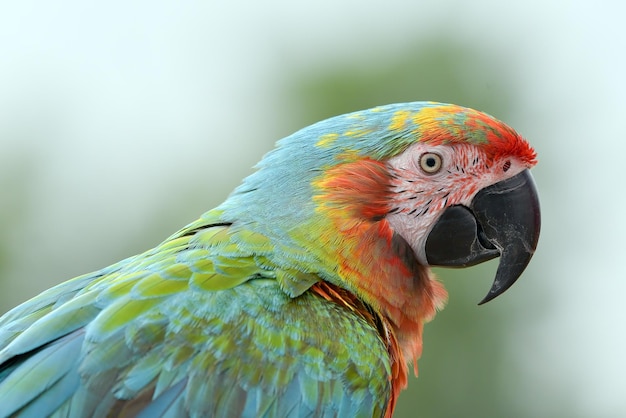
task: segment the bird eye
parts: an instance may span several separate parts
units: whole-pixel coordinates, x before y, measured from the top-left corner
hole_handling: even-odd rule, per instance
[[[436,173],[441,169],[442,165],[442,158],[439,154],[428,152],[421,155],[419,160],[420,166],[423,171],[428,174],[432,174]]]

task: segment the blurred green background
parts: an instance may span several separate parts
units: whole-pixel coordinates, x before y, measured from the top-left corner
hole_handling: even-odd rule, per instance
[[[52,285],[149,248],[224,199],[278,139],[306,125],[332,115],[388,103],[419,100],[451,102],[481,109],[507,122],[528,138],[538,151],[540,162],[534,171],[542,202],[543,228],[537,254],[521,280],[503,296],[484,306],[475,306],[489,289],[495,263],[459,271],[438,271],[450,294],[449,306],[427,325],[419,379],[412,378],[398,405],[396,417],[622,417],[626,415],[625,267],[622,262],[626,224],[623,220],[624,192],[626,33],[624,3],[605,1],[403,1],[229,2],[175,1],[93,2],[61,0],[56,2],[6,2],[0,5],[0,309],[4,311]]]

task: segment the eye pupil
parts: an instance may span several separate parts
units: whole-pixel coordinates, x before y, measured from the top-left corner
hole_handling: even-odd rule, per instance
[[[436,165],[436,160],[432,157],[428,157],[426,160],[426,164],[427,166],[432,168],[433,167]]]

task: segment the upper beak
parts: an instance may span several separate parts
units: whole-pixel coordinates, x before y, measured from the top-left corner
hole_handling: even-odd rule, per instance
[[[536,249],[540,230],[540,210],[536,188],[530,171],[526,169],[513,177],[487,187],[478,192],[469,206],[453,206],[445,210],[435,224],[428,236],[425,247],[426,257],[430,265],[457,267],[471,266],[500,256],[500,261],[493,284],[488,294],[479,304],[486,303],[506,291],[520,276],[530,261]]]

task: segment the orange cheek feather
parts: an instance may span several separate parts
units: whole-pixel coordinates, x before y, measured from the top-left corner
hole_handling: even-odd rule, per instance
[[[314,185],[321,192],[314,198],[323,217],[332,223],[331,229],[335,234],[320,233],[321,244],[327,246],[327,254],[336,263],[339,275],[355,293],[384,317],[398,342],[403,358],[397,366],[406,370],[405,357],[416,362],[422,352],[422,335],[423,323],[433,318],[437,309],[442,307],[447,298],[447,293],[441,284],[433,278],[427,267],[418,264],[410,265],[394,250],[392,243],[394,233],[384,217],[389,211],[392,178],[384,164],[377,161],[367,159],[339,165],[328,170]],[[400,381],[396,382],[403,388],[406,384],[406,373],[399,373]],[[341,237],[333,236],[338,233]]]

